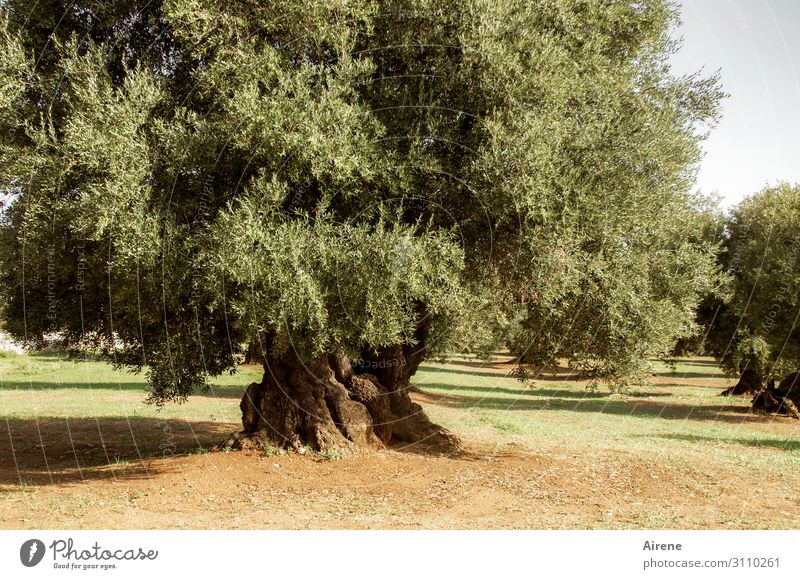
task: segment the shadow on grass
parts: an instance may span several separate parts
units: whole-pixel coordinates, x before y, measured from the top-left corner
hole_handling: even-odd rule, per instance
[[[514,363],[514,358],[508,358],[503,360],[491,360],[487,361],[481,360],[470,360],[448,359],[446,360],[445,364],[475,368],[487,368],[507,366]],[[432,360],[430,361],[434,363],[439,363]]]
[[[447,364],[481,368],[482,367],[501,366],[515,363],[515,358],[508,353],[500,353],[496,352],[491,354],[492,357],[497,358],[503,358],[499,360],[493,360],[473,359],[467,360],[455,358],[448,358],[446,362]],[[431,362],[435,362],[432,358]]]
[[[557,390],[540,390],[542,397],[525,396],[525,392],[514,391],[521,396],[515,399],[506,397],[480,396],[471,396],[460,394],[448,394],[437,398],[436,404],[458,408],[518,411],[564,411],[608,414],[644,418],[658,418],[668,420],[697,420],[740,424],[747,423],[762,423],[766,420],[763,415],[754,414],[749,407],[729,405],[701,405],[671,402],[659,402],[655,400],[638,398],[623,399],[597,393],[593,396],[585,396],[578,392]],[[440,385],[428,385],[433,388],[440,388]],[[444,390],[450,385],[444,385]]]
[[[73,356],[57,352],[48,351],[4,356],[19,363],[4,369],[5,376],[0,381],[0,392],[17,390],[52,391],[70,389],[89,390],[141,391],[144,399],[148,392],[148,386],[145,374],[125,370],[117,372],[110,376],[107,371],[97,375],[97,368],[100,363],[109,370],[111,366],[108,359],[97,355]],[[253,375],[253,366],[241,366],[233,379],[226,375],[216,379],[234,382],[240,380],[232,384],[212,384],[208,389],[196,389],[194,395],[228,398],[241,398],[247,385],[255,379],[259,380],[261,376]],[[80,366],[84,362],[92,362],[97,364]]]
[[[434,373],[455,374],[480,377],[487,377],[499,379],[504,379],[513,378],[504,371],[499,369],[492,371],[491,367],[483,367],[484,371],[478,370],[463,370],[451,368],[444,368],[425,366],[423,366],[418,370],[417,375],[427,373]]]
[[[687,372],[679,371],[672,372],[667,370],[656,372],[656,375],[663,378],[673,378],[686,379],[695,378],[718,379],[723,379],[727,378],[722,372],[697,372],[691,371]]]
[[[118,390],[136,392],[141,392],[143,400],[147,395],[149,391],[146,383],[141,381],[137,382],[48,382],[37,380],[26,381],[17,379],[12,381],[4,380],[0,386],[0,392],[17,390],[28,391],[54,391],[70,389],[76,389],[89,391],[94,390]],[[230,385],[212,385],[207,389],[198,389],[194,395],[214,397],[241,399],[248,383],[247,378],[243,378],[242,384]]]
[[[97,389],[141,391],[144,395],[147,391],[146,385],[142,382],[47,382],[31,380],[31,381],[18,380],[10,381],[4,380],[0,387],[0,391],[19,390],[50,390],[73,389],[89,390]]]
[[[718,363],[712,360],[680,359],[676,359],[677,365],[681,368],[689,368],[686,372],[679,369],[673,371],[666,364],[654,373],[658,376],[670,378],[701,378],[730,379],[731,377],[726,375]]]
[[[698,359],[676,358],[677,362],[683,365],[688,366],[702,366],[718,368],[720,363],[710,359],[706,360]]]
[[[438,367],[424,366],[420,367],[419,373],[429,372],[434,373],[457,374],[496,378],[505,378],[514,379],[514,377],[509,375],[507,368],[493,368],[492,365],[485,364],[483,365],[469,366],[477,369],[473,370],[465,370],[455,369],[449,366],[445,368]],[[587,381],[586,377],[581,376],[578,372],[564,368],[541,370],[543,369],[533,369],[526,367],[532,380],[547,380],[568,382]]]
[[[734,444],[755,447],[775,448],[792,452],[800,452],[800,440],[783,440],[751,438],[732,438],[710,437],[686,434],[664,434],[655,436],[658,438],[681,441],[704,443],[717,443]]]
[[[459,393],[511,394],[520,398],[573,399],[580,400],[599,399],[610,399],[610,392],[586,389],[582,390],[575,390],[552,388],[542,388],[535,386],[528,388],[511,388],[495,387],[467,386],[439,383],[433,383],[421,381],[414,384],[422,390],[429,389]],[[658,392],[636,391],[628,394],[629,398],[643,398],[666,397],[673,396],[667,392]],[[507,402],[512,403],[515,399],[507,398]],[[480,396],[479,400],[484,398]]]
[[[422,390],[430,389],[458,393],[510,394],[523,398],[531,397],[544,398],[573,398],[577,399],[590,398],[607,398],[609,394],[590,390],[579,391],[574,390],[547,388],[513,388],[455,385],[451,384],[423,382],[421,381],[414,384]],[[481,400],[484,398],[476,395],[475,400]],[[513,399],[504,399],[511,403]]]
[[[725,390],[727,386],[725,383],[715,384],[689,384],[677,382],[663,382],[655,385],[654,387],[662,389],[673,389],[673,395],[680,395],[680,391],[685,389],[700,390],[719,393]],[[752,394],[748,394],[747,397],[752,398]],[[736,394],[734,398],[738,398],[740,396]]]
[[[219,442],[240,425],[212,422],[190,422],[183,420],[136,417],[70,418],[40,417],[36,419],[0,418],[0,484],[14,485],[19,487],[71,483],[94,479],[147,479],[169,468],[167,460],[152,464],[153,460],[203,452],[210,446]]]

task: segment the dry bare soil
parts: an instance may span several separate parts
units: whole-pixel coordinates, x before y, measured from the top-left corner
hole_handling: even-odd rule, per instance
[[[510,367],[502,355],[489,364],[461,357],[425,366],[414,381],[421,391],[414,395],[432,417],[461,436],[467,451],[458,455],[435,455],[418,448],[394,448],[340,459],[337,455],[211,452],[206,449],[235,429],[240,389],[255,376],[255,368],[220,382],[214,390],[181,406],[158,409],[144,405],[143,377],[113,372],[95,362],[69,363],[53,355],[0,357],[0,528],[301,528],[407,528],[430,529],[499,528],[800,528],[800,422],[783,417],[750,414],[746,398],[725,399],[716,395],[730,383],[709,359],[682,360],[673,368],[661,365],[652,385],[623,396],[610,394],[602,386],[593,391],[561,367],[525,385],[507,375]]]

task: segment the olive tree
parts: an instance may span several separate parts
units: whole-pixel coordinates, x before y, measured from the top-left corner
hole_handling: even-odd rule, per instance
[[[181,400],[205,386],[208,377],[236,369],[244,344],[255,343],[264,356],[264,379],[247,387],[242,399],[243,429],[233,444],[256,438],[273,444],[344,450],[399,441],[456,444],[453,434],[433,424],[409,396],[410,379],[424,359],[459,347],[487,351],[507,338],[511,325],[525,352],[595,365],[612,377],[631,374],[644,357],[691,331],[697,298],[716,282],[715,248],[703,239],[691,187],[703,134],[714,121],[721,95],[715,78],[674,77],[667,64],[678,8],[665,0],[468,1],[145,0],[30,3],[10,0],[3,4],[0,101],[3,141],[0,184],[14,199],[2,215],[2,287],[7,329],[33,347],[50,335],[72,347],[101,349],[116,365],[147,369],[153,401]]]
[[[800,186],[786,183],[768,187],[746,199],[732,209],[726,223],[725,251],[720,260],[731,276],[729,298],[719,301],[716,314],[709,324],[709,348],[728,371],[740,374],[751,390],[759,389],[769,374],[782,375],[800,368],[800,332],[797,326],[800,319],[800,248]]]

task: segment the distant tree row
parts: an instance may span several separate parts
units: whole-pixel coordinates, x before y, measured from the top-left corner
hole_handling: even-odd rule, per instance
[[[718,258],[728,280],[720,291],[707,296],[698,309],[698,321],[703,330],[695,344],[716,357],[727,371],[741,378],[737,393],[757,390],[771,377],[778,379],[800,368],[800,186],[783,183],[765,189],[741,202],[724,217],[718,211],[715,220],[722,248]]]

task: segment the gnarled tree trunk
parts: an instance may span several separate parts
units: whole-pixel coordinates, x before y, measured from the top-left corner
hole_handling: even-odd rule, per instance
[[[724,391],[719,395],[724,396],[758,393],[762,388],[763,381],[761,375],[754,370],[748,368],[741,373],[739,381],[733,386]]]
[[[259,364],[264,364],[264,358],[262,352],[262,347],[257,341],[253,341],[248,344],[243,363],[246,365]]]
[[[457,450],[460,446],[458,438],[449,431],[432,423],[420,406],[409,399],[410,380],[425,357],[424,341],[427,328],[421,327],[418,333],[418,346],[399,345],[386,348],[376,353],[367,353],[353,363],[343,354],[323,355],[312,363],[304,363],[293,351],[276,358],[268,357],[264,362],[265,373],[261,382],[249,384],[241,402],[243,430],[231,436],[222,446],[241,448],[256,444],[298,448],[306,446],[319,451],[335,450],[346,454],[362,447],[382,447],[396,441],[423,445],[444,450]]]
[[[773,380],[771,380],[767,387],[760,390],[754,397],[752,401],[752,408],[757,411],[769,413],[773,413],[786,414],[794,417],[800,419],[800,378],[800,372],[793,372],[784,377],[776,388]]]

